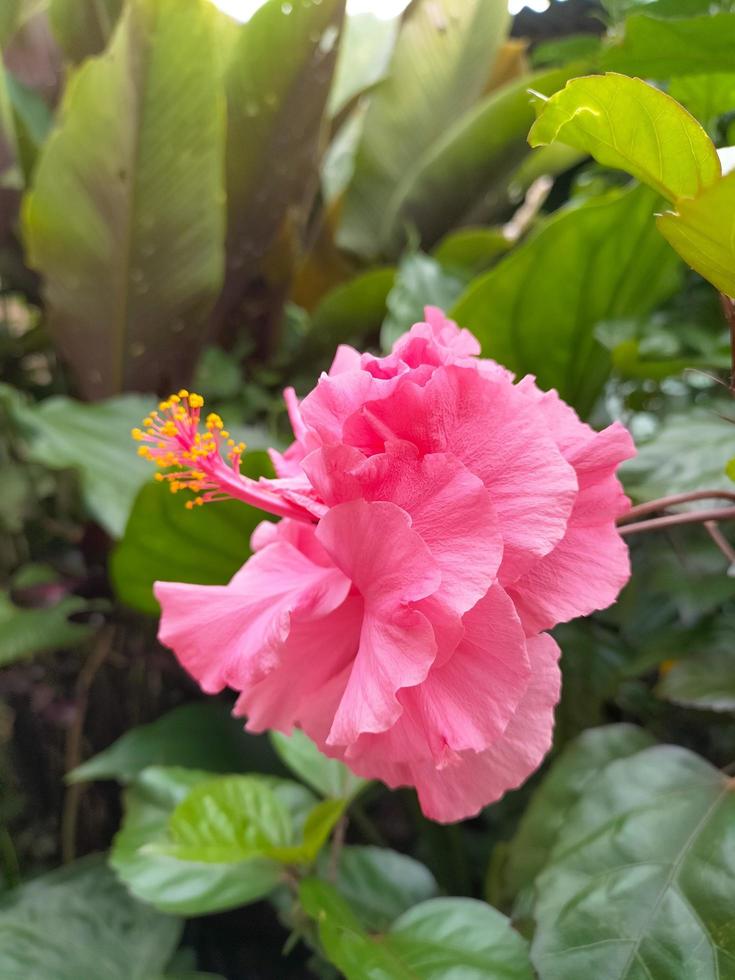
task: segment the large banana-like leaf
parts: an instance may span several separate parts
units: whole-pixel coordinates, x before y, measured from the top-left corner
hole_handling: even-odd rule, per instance
[[[40,157],[33,189],[24,206],[24,231],[30,262],[42,275],[49,325],[63,355],[76,373],[79,390],[90,399],[129,389],[154,390],[185,382],[195,361],[210,310],[222,282],[224,223],[222,176],[223,120],[220,79],[213,43],[213,10],[205,0],[131,0],[105,56],[88,60],[69,81],[59,124]]]
[[[79,62],[104,50],[112,33],[123,6],[123,0],[50,0],[49,9],[49,16],[54,33],[67,58],[74,62]]]
[[[352,181],[347,191],[338,241],[344,248],[370,257],[380,251],[385,208],[395,188],[415,166],[417,160],[482,93],[489,77],[496,54],[505,37],[508,14],[505,0],[419,0],[410,9],[397,41],[388,77],[375,88],[365,119]]]
[[[287,4],[268,0],[232,41],[225,76],[227,103],[226,181],[227,187],[227,256],[225,285],[214,316],[218,326],[239,319],[249,290],[280,230],[301,227],[316,189],[322,120],[334,70],[346,0],[322,0],[318,4],[305,0],[294,0]]]

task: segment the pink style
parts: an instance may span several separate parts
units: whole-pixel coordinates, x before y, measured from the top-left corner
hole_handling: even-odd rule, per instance
[[[629,433],[617,423],[597,434],[552,392],[543,393],[529,376],[516,384],[509,371],[480,356],[478,340],[429,307],[425,319],[397,341],[390,356],[377,357],[340,346],[330,371],[301,403],[290,389],[285,396],[296,440],[283,455],[272,452],[276,479],[255,481],[240,475],[241,447],[230,440],[218,415],[209,415],[200,434],[201,397],[181,391],[135,431],[143,453],[170,471],[157,476],[201,493],[196,502],[235,497],[282,518],[259,526],[252,538],[253,555],[226,587],[159,582],[154,590],[162,610],[159,637],[207,693],[233,688],[239,695],[235,709],[252,731],[303,729],[327,755],[342,759],[358,775],[416,789],[425,815],[443,823],[467,818],[520,784],[538,767],[550,747],[560,684],[557,644],[544,630],[612,604],[630,575],[627,551],[614,522],[629,507],[614,470],[635,451]]]

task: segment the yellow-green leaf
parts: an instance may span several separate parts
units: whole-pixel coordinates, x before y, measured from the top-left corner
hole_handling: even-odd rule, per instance
[[[626,171],[670,200],[680,197],[694,197],[721,177],[721,168],[714,145],[696,119],[672,98],[639,79],[611,73],[602,76],[589,76],[569,81],[564,88],[542,104],[539,115],[529,134],[529,143],[534,147],[558,141],[590,153],[599,163]]]

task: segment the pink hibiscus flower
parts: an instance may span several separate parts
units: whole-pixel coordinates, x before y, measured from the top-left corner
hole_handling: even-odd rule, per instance
[[[144,443],[140,451],[165,467],[181,467],[157,476],[202,494],[188,505],[233,496],[283,518],[259,526],[252,539],[253,555],[226,587],[157,582],[155,592],[162,609],[159,636],[207,693],[230,687],[239,693],[236,709],[251,730],[302,728],[327,755],[344,760],[357,774],[396,786],[415,785],[425,815],[444,822],[466,818],[523,782],[540,763],[551,745],[554,707],[559,698],[558,646],[543,630],[611,604],[630,575],[627,552],[614,523],[629,505],[614,474],[618,464],[635,452],[628,432],[617,423],[597,434],[552,392],[542,393],[530,377],[515,385],[512,375],[494,362],[480,359],[477,339],[429,307],[424,323],[417,324],[382,358],[340,347],[331,369],[300,404],[292,390],[285,394],[296,440],[284,454],[272,453],[277,478],[255,482],[239,474],[242,448],[230,441],[218,416],[208,415],[204,434],[199,432],[201,397],[184,392],[171,398],[134,433]]]

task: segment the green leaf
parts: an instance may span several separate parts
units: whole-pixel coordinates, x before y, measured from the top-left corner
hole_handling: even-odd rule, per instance
[[[87,608],[87,602],[82,598],[69,596],[52,606],[41,608],[26,608],[15,605],[6,592],[0,590],[0,667],[31,656],[48,651],[73,648],[90,634],[89,625],[70,622],[68,617]]]
[[[167,484],[152,482],[143,487],[135,502],[122,540],[110,557],[110,574],[117,597],[127,605],[142,612],[158,614],[159,608],[152,591],[154,582],[159,580],[204,584],[226,584],[250,556],[250,537],[254,529],[267,515],[253,507],[236,500],[219,502],[191,510],[185,508],[183,496],[171,494]],[[245,454],[242,471],[254,478],[272,473],[266,453],[254,452]]]
[[[508,14],[504,0],[418,0],[410,9],[402,25],[391,62],[389,75],[373,92],[365,118],[352,181],[346,193],[338,239],[342,247],[365,256],[372,256],[380,252],[384,238],[383,227],[386,204],[397,185],[414,169],[421,156],[482,93],[496,54],[505,36]]]
[[[504,254],[509,251],[513,244],[500,229],[478,227],[476,228],[462,228],[445,236],[433,250],[432,255],[447,270],[472,278],[487,270]]]
[[[213,39],[214,10],[203,0],[135,0],[127,5],[106,56],[90,59],[73,75],[66,91],[58,124],[40,156],[32,191],[24,203],[24,234],[30,263],[43,277],[49,324],[62,352],[75,371],[81,393],[92,399],[130,388],[150,390],[186,383],[204,338],[206,321],[222,280],[224,220],[222,184],[223,114]]]
[[[656,688],[656,693],[659,697],[684,706],[706,710],[724,712],[735,712],[735,676],[732,663],[732,618],[723,618],[723,622],[716,631],[714,636],[707,636],[706,631],[699,641],[695,635],[692,644],[702,643],[704,649],[687,651],[685,657],[667,666]]]
[[[641,728],[626,724],[618,724],[589,729],[568,745],[554,763],[549,773],[534,794],[510,845],[504,875],[505,883],[512,896],[531,885],[547,863],[552,850],[565,825],[569,812],[581,797],[589,782],[598,775],[609,762],[632,755],[653,744],[653,738]]]
[[[329,758],[323,755],[307,735],[295,728],[290,736],[275,731],[270,733],[270,738],[277,753],[290,770],[319,794],[325,797],[348,800],[354,798],[368,782],[356,776],[339,760]]]
[[[697,118],[708,131],[713,129],[718,117],[735,110],[735,73],[712,73],[697,75],[689,75],[673,78],[668,88],[669,95],[685,106],[688,111]]]
[[[439,887],[429,869],[409,856],[389,849],[371,846],[347,846],[342,849],[339,859],[336,887],[352,908],[365,928],[373,932],[382,932],[401,914],[417,904],[436,896]]]
[[[637,456],[623,465],[621,472],[627,491],[639,500],[655,499],[666,495],[702,489],[733,489],[723,469],[731,457],[735,436],[735,424],[718,414],[717,404],[710,408],[694,408],[684,413],[669,415],[651,439],[639,445]],[[722,403],[723,414],[729,410],[730,403]]]
[[[167,833],[168,820],[174,810],[196,786],[212,780],[212,773],[171,767],[150,767],[142,772],[125,794],[125,817],[121,828],[113,842],[110,863],[134,895],[161,909],[188,915],[197,915],[236,907],[263,898],[281,881],[281,864],[268,858],[255,857],[244,861],[218,863],[180,860],[165,851],[165,844],[170,843]],[[302,827],[308,813],[314,807],[314,798],[306,789],[290,782],[259,777],[288,809],[295,829]]]
[[[4,47],[7,42],[15,32],[20,16],[23,0],[5,0],[0,9],[0,49]]]
[[[513,930],[508,920],[493,908],[476,900],[457,898],[435,898],[415,906],[398,918],[384,934],[373,938],[364,931],[348,905],[335,889],[320,880],[308,879],[302,882],[300,893],[305,911],[318,922],[321,941],[329,960],[350,980],[436,980],[455,976],[464,980],[533,980],[526,942]]]
[[[326,843],[332,831],[344,814],[346,801],[342,799],[321,800],[309,813],[303,827],[302,842],[286,846],[277,846],[269,849],[267,854],[286,864],[312,864]]]
[[[132,395],[111,399],[91,406],[62,396],[50,398],[36,405],[10,404],[11,413],[29,439],[27,454],[32,460],[53,468],[73,468],[78,470],[83,500],[89,514],[114,537],[121,537],[138,490],[150,475],[151,465],[137,457],[130,435],[131,427],[138,424],[150,407],[150,399]]]
[[[466,280],[444,270],[437,260],[420,252],[411,252],[402,259],[398,268],[394,285],[387,297],[388,313],[381,328],[381,345],[384,350],[390,350],[394,342],[415,323],[424,320],[424,308],[428,305],[449,309],[462,291]]]
[[[735,13],[706,13],[700,16],[662,19],[644,14],[636,14],[627,18],[623,38],[602,56],[602,68],[627,74],[662,79],[690,74],[699,74],[711,72],[728,72],[732,70],[732,51],[735,44]]]
[[[395,269],[391,267],[378,267],[356,276],[348,282],[333,289],[322,299],[313,314],[309,340],[321,349],[333,350],[338,343],[359,342],[377,331],[385,316],[387,297],[395,281]]]
[[[641,80],[616,74],[591,76],[568,81],[565,88],[541,104],[538,117],[529,134],[529,143],[534,147],[559,141],[589,153],[602,165],[626,171],[670,200],[683,196],[694,197],[721,177],[720,163],[714,145],[697,121],[671,97]]]
[[[215,863],[238,862],[256,856],[265,855],[275,848],[288,846],[292,840],[292,822],[287,808],[270,789],[266,781],[256,776],[223,776],[202,782],[193,788],[171,814],[167,825],[172,842],[164,852],[183,860]]]
[[[146,980],[162,971],[177,944],[181,928],[179,921],[136,902],[100,861],[88,858],[41,877],[8,893],[0,903],[0,975],[7,979],[40,980],[92,980]]]
[[[248,22],[239,27],[227,59],[224,80],[227,100],[226,171],[227,210],[226,271],[224,287],[214,315],[218,323],[234,315],[240,318],[243,296],[261,270],[261,262],[284,226],[302,223],[308,213],[315,186],[320,150],[321,125],[335,64],[345,0],[322,0],[319,4],[296,0],[286,4],[271,0],[259,8]]]
[[[50,0],[48,16],[56,38],[66,57],[76,64],[89,57],[98,54],[105,49],[122,10],[123,0]]]
[[[645,977],[713,980],[731,975],[735,961],[735,935],[732,930],[734,877],[730,858],[735,840],[735,797],[731,780],[690,751],[663,745],[611,763],[586,788],[583,796],[568,815],[548,867],[538,880],[537,927],[532,949],[533,962],[544,980],[584,980],[605,975],[606,980],[632,980]]]
[[[387,19],[367,13],[350,16],[346,18],[328,104],[329,116],[337,116],[357,96],[373,87],[385,77],[396,38],[399,24],[398,18]]]
[[[685,261],[719,290],[729,296],[735,296],[735,171],[704,190],[694,199],[680,198],[676,203],[676,213],[668,212],[657,216],[657,225],[661,233]]]
[[[110,746],[69,773],[66,778],[70,783],[104,779],[115,779],[128,784],[149,766],[182,766],[214,772],[235,772],[255,768],[260,772],[273,771],[277,766],[266,739],[244,732],[241,721],[232,717],[226,706],[212,701],[179,706],[152,723],[131,729]]]
[[[610,368],[609,355],[594,336],[595,325],[600,321],[648,311],[677,288],[679,263],[658,235],[651,217],[655,199],[649,189],[639,187],[563,209],[547,220],[537,233],[525,241],[484,276],[471,284],[452,310],[452,317],[479,337],[484,353],[519,374],[535,373],[541,388],[556,388],[562,397],[586,416],[600,392]]]
[[[584,69],[585,65],[576,64],[567,67],[525,76],[504,86],[487,96],[462,116],[453,115],[450,123],[430,146],[400,174],[387,205],[382,201],[384,244],[396,252],[402,243],[406,226],[417,231],[424,246],[431,246],[453,227],[464,222],[466,215],[478,204],[493,215],[507,207],[507,181],[518,165],[528,154],[527,135],[534,118],[529,88],[544,94],[552,94],[569,78]]]

